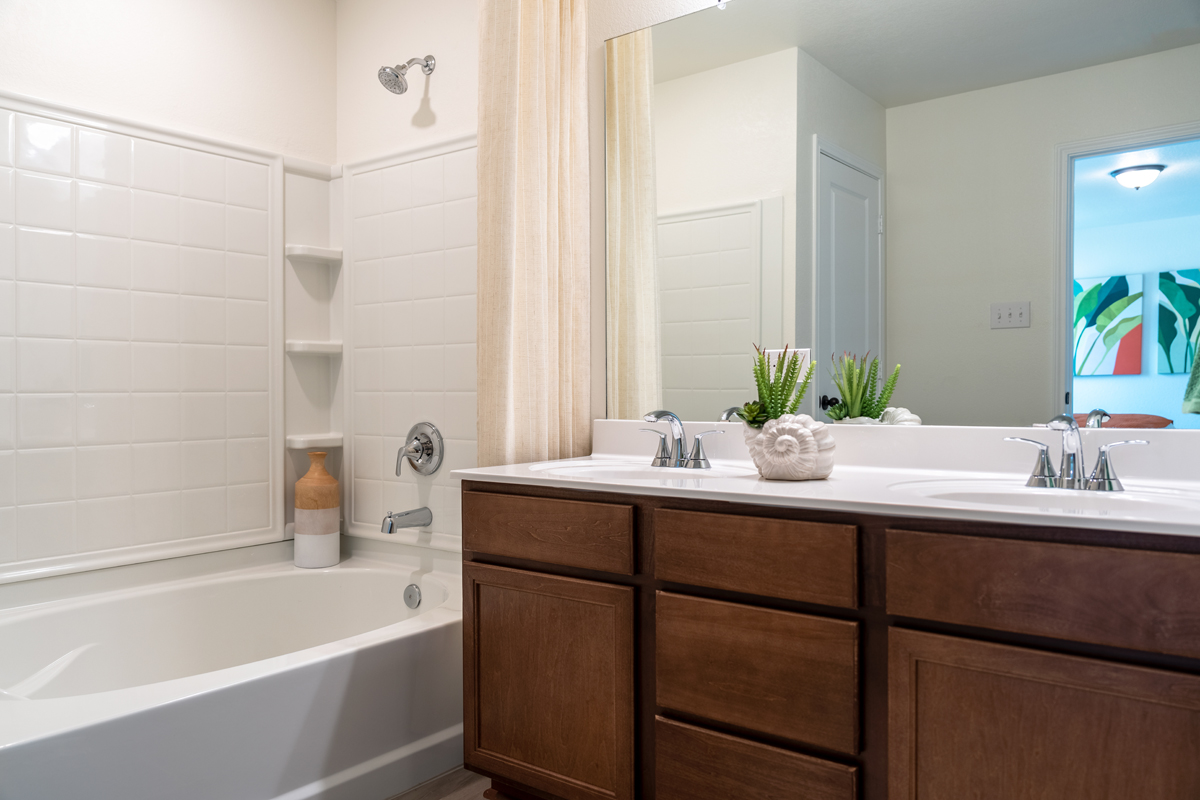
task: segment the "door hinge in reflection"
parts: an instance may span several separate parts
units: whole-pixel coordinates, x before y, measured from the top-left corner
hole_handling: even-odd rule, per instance
[[[883,233],[883,216],[884,215],[880,214],[878,220],[878,233],[881,234]]]

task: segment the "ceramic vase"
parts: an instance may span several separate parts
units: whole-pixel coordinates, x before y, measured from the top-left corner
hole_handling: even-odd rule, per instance
[[[833,470],[835,443],[832,435],[825,424],[814,420],[808,415],[785,415],[764,424],[759,430],[744,424],[744,435],[753,461],[762,477],[769,480],[813,480],[827,478]]]
[[[310,465],[308,471],[295,485],[295,517],[294,560],[296,566],[306,568],[322,568],[336,565],[340,560],[340,500],[339,483],[325,468],[326,452],[309,452]]]

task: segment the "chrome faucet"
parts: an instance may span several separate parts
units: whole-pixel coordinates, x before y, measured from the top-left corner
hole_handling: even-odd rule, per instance
[[[1073,416],[1066,414],[1060,414],[1047,423],[1047,427],[1062,432],[1062,452],[1057,487],[1069,489],[1085,489],[1085,470],[1083,446],[1078,426]]]
[[[1087,416],[1085,424],[1085,428],[1102,428],[1104,422],[1112,418],[1104,409],[1097,408],[1092,410]]]
[[[1149,445],[1147,440],[1130,440],[1111,443],[1100,447],[1096,465],[1090,477],[1086,477],[1085,461],[1079,428],[1073,416],[1061,414],[1044,425],[1035,426],[1061,431],[1062,437],[1062,457],[1059,472],[1055,472],[1049,461],[1049,446],[1038,441],[1017,437],[1006,437],[1005,441],[1019,442],[1037,447],[1039,452],[1033,473],[1026,483],[1027,487],[1056,488],[1095,491],[1122,491],[1123,487],[1112,466],[1109,451],[1113,448],[1125,445]],[[1103,410],[1098,409],[1089,414],[1088,423],[1090,428],[1093,416],[1098,420],[1109,417]]]
[[[670,455],[670,464],[666,465],[679,468],[684,467],[687,459],[686,436],[682,423],[678,416],[672,412],[665,410],[658,410],[644,415],[644,421],[654,423],[666,420],[669,424],[671,432],[672,443]]]

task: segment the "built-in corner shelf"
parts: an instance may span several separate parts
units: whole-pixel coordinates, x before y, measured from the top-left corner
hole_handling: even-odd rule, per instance
[[[289,339],[285,342],[285,349],[287,353],[325,355],[340,355],[343,350],[342,341],[324,341]]]
[[[326,248],[313,246],[289,244],[285,246],[285,255],[292,260],[323,264],[332,266],[342,264],[342,249]]]
[[[343,442],[343,434],[335,432],[326,432],[328,433],[290,435],[286,436],[286,448],[297,450],[316,448],[342,447]]]

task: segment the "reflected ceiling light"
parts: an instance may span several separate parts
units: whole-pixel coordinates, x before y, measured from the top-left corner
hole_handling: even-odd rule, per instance
[[[1154,182],[1165,168],[1165,165],[1142,165],[1119,169],[1109,173],[1123,186],[1137,190]]]

